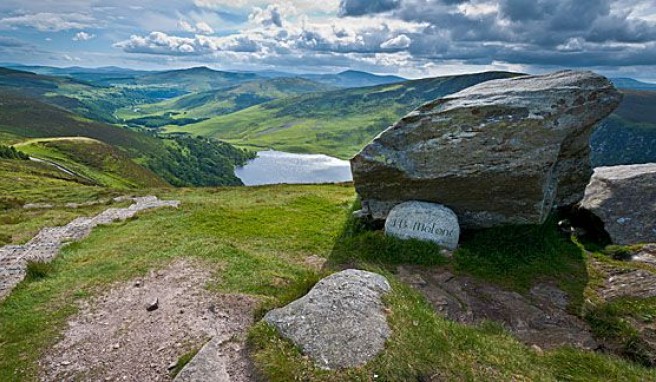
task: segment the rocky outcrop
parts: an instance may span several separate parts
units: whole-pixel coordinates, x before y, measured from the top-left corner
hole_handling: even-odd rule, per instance
[[[600,167],[595,170],[590,182],[585,191],[585,195],[581,203],[582,207],[588,210],[601,219],[604,224],[604,228],[614,243],[624,245],[642,243],[656,243],[656,164],[651,164],[604,167]]]
[[[566,311],[569,301],[567,294],[550,284],[537,284],[525,295],[502,289],[497,286],[465,276],[457,276],[444,269],[433,269],[414,267],[399,267],[397,271],[400,279],[420,291],[434,307],[437,313],[451,320],[464,324],[478,324],[489,320],[500,324],[521,341],[529,345],[536,345],[543,349],[549,349],[561,346],[571,346],[587,349],[595,349],[597,345],[586,322]]]
[[[486,227],[509,223],[542,223],[554,206],[568,205],[579,201],[592,172],[589,162],[589,137],[596,123],[612,112],[620,103],[621,95],[606,78],[590,72],[563,71],[547,75],[522,77],[485,82],[420,107],[383,132],[351,160],[355,187],[362,200],[362,214],[379,220],[385,218],[393,206],[407,200],[418,200],[443,204],[454,210],[464,228]]]
[[[322,368],[332,369],[358,366],[364,364],[381,351],[390,333],[381,297],[392,288],[383,276],[369,272],[350,269],[332,275],[319,281],[307,295],[282,308],[270,311],[265,315],[264,320],[275,327],[282,336],[289,339]]]

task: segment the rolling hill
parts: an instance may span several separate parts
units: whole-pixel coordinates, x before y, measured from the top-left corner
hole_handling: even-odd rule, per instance
[[[15,144],[30,138],[77,137],[91,138],[113,147],[136,164],[145,166],[172,185],[181,186],[238,185],[242,183],[234,174],[234,167],[251,158],[253,154],[233,147],[225,143],[201,138],[172,136],[165,139],[98,122],[91,121],[57,107],[42,102],[38,99],[6,91],[0,91],[0,139],[5,142]],[[108,153],[105,146],[103,152]]]
[[[214,117],[198,123],[185,126],[167,126],[166,132],[186,132],[221,139],[234,144],[251,148],[274,148],[286,151],[320,153],[346,158],[350,157],[381,131],[403,115],[425,102],[435,99],[487,80],[512,77],[518,74],[503,72],[489,72],[467,75],[440,77],[408,81],[402,83],[350,89],[342,89],[319,93],[312,93],[271,101],[230,114]]]
[[[121,150],[113,146],[94,139],[82,137],[63,137],[59,138],[46,138],[29,140],[15,146],[30,156],[54,163],[88,182],[84,182],[115,189],[145,188],[152,187],[167,187],[168,183],[148,169],[137,164]]]
[[[228,114],[245,108],[277,99],[300,94],[326,91],[334,88],[302,78],[273,78],[275,79],[256,80],[243,83],[216,90],[197,92],[149,105],[140,105],[119,110],[116,115],[129,125],[152,127],[159,127],[169,124],[184,125],[197,122],[202,119],[224,114]]]

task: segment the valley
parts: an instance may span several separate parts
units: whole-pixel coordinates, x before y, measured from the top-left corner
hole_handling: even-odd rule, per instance
[[[50,263],[25,263],[25,278],[0,304],[0,380],[15,381],[110,378],[130,380],[135,373],[170,381],[216,332],[223,358],[236,362],[241,377],[256,375],[270,381],[533,380],[537,381],[656,380],[656,351],[649,335],[656,313],[656,301],[647,295],[621,294],[616,298],[604,298],[619,287],[611,282],[618,271],[626,273],[632,282],[656,283],[652,264],[626,261],[620,255],[636,248],[608,246],[607,239],[566,232],[558,225],[568,211],[556,211],[542,224],[516,225],[464,231],[458,249],[447,252],[428,242],[398,240],[352,215],[360,206],[353,183],[310,185],[264,185],[238,176],[259,151],[271,161],[261,169],[266,175],[294,170],[289,162],[277,162],[277,156],[303,161],[297,154],[311,154],[318,166],[348,171],[344,162],[388,126],[422,104],[491,79],[517,77],[518,73],[492,72],[412,80],[352,72],[330,75],[287,76],[280,73],[229,73],[200,68],[162,72],[136,71],[114,68],[87,70],[79,68],[16,67],[0,72],[0,143],[39,161],[14,156],[0,160],[0,247],[28,244],[43,228],[65,226],[77,219],[130,209],[131,199],[151,195],[178,207],[142,211],[124,220],[96,226],[84,240],[64,245]],[[323,277],[350,267],[383,274],[393,289],[383,300],[391,332],[381,353],[363,367],[323,371],[261,318],[267,313],[304,295]],[[620,107],[599,126],[592,139],[592,159],[595,165],[655,162],[653,106],[656,92],[639,83],[620,81],[624,98]],[[556,331],[574,346],[560,346],[561,337],[541,332],[541,326],[552,328],[556,319],[568,324]],[[506,310],[526,318],[528,332]],[[467,302],[453,309],[457,298]]]

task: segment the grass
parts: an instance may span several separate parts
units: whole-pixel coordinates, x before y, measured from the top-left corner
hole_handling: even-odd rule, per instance
[[[516,340],[496,324],[488,322],[476,327],[453,323],[435,314],[433,307],[416,291],[397,281],[392,271],[400,262],[445,267],[524,292],[536,281],[552,281],[567,286],[568,293],[578,293],[587,280],[584,250],[559,234],[552,222],[544,226],[512,227],[464,235],[462,248],[450,259],[441,256],[437,246],[419,242],[402,242],[371,231],[349,218],[355,192],[350,186],[323,185],[319,186],[274,186],[247,188],[163,189],[156,192],[162,197],[182,200],[181,208],[142,212],[137,219],[96,228],[86,240],[65,247],[42,278],[33,278],[20,284],[0,306],[0,381],[35,380],[37,375],[37,361],[56,341],[67,319],[77,311],[78,301],[103,293],[112,283],[126,281],[166,265],[176,257],[200,258],[215,275],[208,287],[215,292],[243,293],[258,297],[263,304],[255,314],[259,318],[268,310],[286,304],[304,294],[324,275],[311,270],[303,262],[310,254],[327,258],[333,267],[355,266],[384,274],[393,285],[393,291],[385,297],[392,334],[384,351],[366,366],[349,370],[327,371],[318,369],[289,342],[279,337],[272,328],[260,322],[249,331],[248,344],[258,372],[262,378],[272,381],[414,381],[433,380],[537,381],[656,380],[656,372],[613,356],[565,348],[538,354]],[[654,312],[647,306],[639,312],[646,317]],[[505,246],[521,239],[523,244]]]
[[[171,378],[175,378],[190,361],[194,358],[201,348],[195,348],[179,357],[176,363],[174,368],[170,372]]]
[[[16,145],[22,150],[32,156],[52,161],[79,175],[84,179],[96,184],[113,189],[127,189],[147,187],[165,187],[167,183],[150,171],[138,165],[118,149],[97,140],[81,137],[60,137],[56,138],[35,139]]]

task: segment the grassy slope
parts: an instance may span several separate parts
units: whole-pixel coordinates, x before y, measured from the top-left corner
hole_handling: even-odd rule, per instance
[[[143,213],[136,219],[96,229],[86,241],[66,247],[54,263],[53,271],[45,279],[23,282],[0,307],[0,380],[32,380],[36,374],[36,361],[45,348],[52,345],[79,301],[101,293],[113,282],[121,282],[167,264],[172,259],[185,256],[204,259],[216,275],[209,288],[216,291],[245,293],[261,297],[265,308],[282,304],[307,290],[318,277],[302,263],[308,255],[322,256],[338,267],[345,262],[385,273],[392,281],[395,290],[386,299],[393,333],[384,352],[364,368],[334,372],[318,370],[291,345],[277,336],[269,327],[259,323],[250,332],[250,343],[256,366],[270,381],[368,381],[378,374],[378,381],[424,380],[436,375],[446,380],[476,380],[497,381],[520,380],[549,381],[656,380],[656,373],[610,356],[564,348],[539,355],[518,342],[494,325],[471,327],[455,324],[437,316],[430,305],[417,293],[394,280],[394,263],[406,262],[453,267],[456,272],[473,274],[521,292],[538,279],[554,279],[562,281],[570,294],[581,294],[589,282],[585,269],[586,253],[554,232],[556,227],[493,231],[484,231],[469,238],[452,260],[441,257],[436,247],[428,244],[388,239],[378,232],[369,232],[348,219],[355,193],[350,186],[318,186],[279,186],[244,188],[166,190],[158,193],[163,197],[180,199],[183,203],[179,210],[165,209]],[[503,245],[522,240],[526,245],[516,245],[504,253],[493,238],[508,236]],[[561,280],[565,272],[577,281]]]
[[[292,152],[305,152],[322,153],[347,158],[354,154],[377,134],[400,117],[423,103],[463,89],[485,80],[508,77],[514,74],[499,72],[490,72],[463,76],[443,77],[410,81],[402,83],[363,88],[347,89],[314,94],[310,94],[276,100],[226,115],[215,117],[199,123],[185,126],[169,126],[166,131],[183,131],[222,139],[237,145],[259,148],[271,147]]]
[[[623,90],[624,98],[622,103],[612,116],[605,120],[591,138],[592,148],[592,161],[595,166],[656,162],[656,156],[656,103],[656,91],[645,91]]]
[[[70,176],[48,165],[29,161],[13,160],[0,160],[0,218],[0,245],[25,242],[33,236],[44,226],[62,225],[78,216],[96,213],[107,206],[92,206],[75,209],[63,209],[63,204],[71,202],[82,203],[91,200],[107,199],[122,194],[118,191],[92,185],[80,183],[81,179]],[[54,203],[57,208],[28,210],[19,207],[27,203]],[[139,192],[134,190],[130,193]]]
[[[65,110],[43,103],[36,99],[5,91],[0,91],[0,139],[15,143],[12,137],[35,138],[70,137],[85,137],[92,138],[123,150],[125,155],[140,165],[146,166],[168,182],[175,185],[213,185],[240,184],[233,171],[235,165],[243,162],[248,155],[237,149],[216,141],[209,142],[205,139],[180,138],[162,139],[115,126],[87,120]],[[197,150],[191,155],[188,151]]]
[[[114,147],[94,139],[79,137],[64,137],[62,138],[51,138],[35,139],[24,142],[15,146],[31,156],[52,161],[85,178],[92,180],[99,185],[116,189],[124,189],[148,187],[166,187],[168,184],[151,171],[135,163],[122,152]]]

